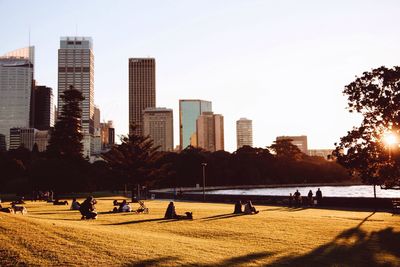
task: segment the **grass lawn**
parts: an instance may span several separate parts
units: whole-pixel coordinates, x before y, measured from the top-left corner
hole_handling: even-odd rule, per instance
[[[118,213],[107,213],[113,208],[112,203],[113,198],[98,198],[97,209],[99,213],[98,220],[81,221],[79,211],[69,211],[69,206],[55,206],[42,202],[28,202],[26,206],[28,210],[28,215],[0,213],[0,266],[15,265],[47,265],[136,266],[176,265],[209,266],[223,265],[228,266],[266,266],[270,265],[307,266],[400,266],[400,216],[382,212],[348,211],[314,209],[289,209],[284,207],[256,206],[261,212],[256,215],[233,215],[233,205],[219,204],[180,202],[175,203],[177,213],[182,214],[186,211],[193,211],[194,221],[162,220],[168,201],[146,201],[150,214]]]

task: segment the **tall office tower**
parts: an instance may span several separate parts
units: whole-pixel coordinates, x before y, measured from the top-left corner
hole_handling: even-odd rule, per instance
[[[10,52],[0,57],[0,133],[5,136],[7,150],[10,144],[10,129],[14,127],[30,127],[33,123],[32,115],[33,113],[33,97],[34,75],[34,47],[27,47]]]
[[[83,152],[84,156],[90,156],[93,149],[93,142],[92,138],[94,133],[94,64],[93,43],[91,37],[62,37],[60,40],[60,48],[58,51],[58,104],[59,112],[60,114],[64,103],[60,96],[62,95],[64,91],[69,90],[71,86],[82,93],[85,98],[82,103],[82,116],[83,146]]]
[[[155,58],[130,58],[129,61],[129,133],[132,134],[131,126],[132,124],[136,125],[135,134],[139,135],[143,135],[143,111],[147,108],[151,108],[156,106],[156,81],[155,77],[156,73],[155,68]]]
[[[198,118],[196,123],[197,141],[197,146],[204,149],[208,151],[214,152],[220,150],[224,150],[224,127],[223,116],[218,114],[213,114],[213,112],[203,112]]]
[[[251,120],[244,118],[240,118],[240,119],[236,121],[236,125],[237,143],[237,149],[238,149],[244,146],[253,146],[253,141],[252,124],[252,120]]]
[[[160,146],[159,151],[173,151],[173,110],[164,108],[148,108],[144,110],[143,117],[143,132],[145,136],[149,135],[154,142],[154,146]]]
[[[54,116],[54,106],[52,88],[44,86],[35,86],[34,95],[34,111],[35,109],[34,116],[34,128],[41,130],[48,130],[54,126],[55,119]]]
[[[107,149],[112,145],[114,144],[115,140],[115,130],[113,127],[113,122],[114,121],[110,120],[106,123],[100,123],[100,127],[101,145],[101,149],[103,150]]]
[[[179,100],[179,114],[180,136],[180,149],[182,150],[190,145],[197,146],[196,135],[196,121],[199,116],[204,112],[212,112],[212,104],[210,101],[198,100]]]
[[[280,136],[276,137],[276,141],[288,139],[291,140],[291,143],[299,148],[303,153],[308,154],[307,136],[303,135],[301,136]]]
[[[99,154],[101,151],[101,139],[100,120],[100,111],[99,107],[95,105],[94,110],[94,125],[93,144],[93,149],[92,154]]]

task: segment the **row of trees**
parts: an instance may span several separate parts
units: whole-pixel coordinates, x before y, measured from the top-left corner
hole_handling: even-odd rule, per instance
[[[137,184],[153,187],[177,187],[194,186],[202,183],[202,173],[201,164],[206,163],[207,185],[231,185],[266,184],[336,182],[346,181],[350,179],[347,171],[335,162],[326,160],[320,157],[310,157],[303,154],[296,147],[292,147],[296,153],[292,154],[282,153],[272,154],[270,150],[276,153],[275,149],[281,149],[286,146],[292,146],[289,141],[280,141],[268,149],[243,147],[232,154],[226,151],[208,152],[197,148],[189,147],[180,153],[168,152],[156,152],[152,146],[152,141],[147,138],[135,136],[122,138],[122,143],[113,147],[110,151],[103,155],[104,160],[91,163],[84,159],[56,157],[49,157],[48,153],[31,152],[23,147],[0,155],[0,166],[2,173],[0,180],[1,191],[20,192],[28,192],[34,190],[53,190],[57,192],[73,192],[103,190],[121,190],[126,186],[131,187]]]
[[[400,161],[399,144],[395,143],[388,151],[388,144],[382,143],[382,136],[388,133],[400,135],[400,67],[390,69],[382,67],[366,73],[345,87],[344,94],[348,96],[350,112],[360,112],[364,118],[360,127],[355,127],[344,136],[336,146],[334,154],[338,161],[330,161],[317,157],[311,157],[304,154],[288,140],[278,141],[268,148],[258,148],[244,147],[233,153],[219,151],[212,153],[190,147],[180,153],[158,152],[150,138],[136,135],[122,136],[121,143],[112,147],[110,151],[102,155],[103,160],[90,164],[82,155],[81,102],[84,98],[80,92],[72,88],[64,92],[63,99],[65,104],[51,137],[47,152],[39,153],[36,148],[31,152],[22,148],[0,154],[0,191],[43,190],[52,189],[61,192],[102,190],[107,189],[122,189],[125,185],[132,186],[138,184],[156,187],[169,186],[173,187],[201,185],[202,178],[201,163],[207,163],[207,185],[271,184],[337,182],[360,178],[367,184],[380,184],[392,189],[400,185]],[[351,171],[352,178],[344,167]]]
[[[32,152],[22,147],[0,154],[0,165],[2,172],[0,183],[1,191],[20,192],[26,192],[36,190],[53,190],[57,192],[72,192],[102,190],[122,190],[125,186],[132,187],[138,184],[153,187],[170,187],[193,186],[202,182],[201,163],[207,163],[207,185],[272,184],[314,182],[335,182],[349,180],[346,170],[334,162],[327,161],[323,158],[306,156],[288,140],[279,141],[267,149],[244,147],[233,153],[222,151],[211,153],[197,148],[189,147],[180,153],[166,152],[158,152],[150,138],[133,134],[121,137],[121,144],[113,146],[108,152],[102,155],[103,160],[97,161],[92,164],[82,156],[81,110],[79,104],[83,99],[81,93],[71,88],[62,95],[65,104],[51,137],[47,151],[40,153],[35,147]]]

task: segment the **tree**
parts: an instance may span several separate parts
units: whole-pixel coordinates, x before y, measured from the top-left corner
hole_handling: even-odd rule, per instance
[[[102,155],[102,157],[109,165],[109,166],[116,176],[120,183],[127,184],[132,187],[136,184],[146,185],[150,185],[152,181],[157,178],[158,174],[162,169],[155,166],[156,161],[159,155],[156,150],[160,147],[155,147],[149,136],[141,136],[134,133],[135,126],[131,126],[131,135],[121,137],[121,144],[113,146],[109,151]]]
[[[70,86],[69,90],[67,90],[60,96],[64,103],[61,109],[61,113],[52,133],[47,150],[48,154],[52,157],[75,159],[82,159],[83,144],[81,142],[83,138],[82,129],[82,121],[81,123],[82,114],[81,103],[84,99],[82,93]]]
[[[292,139],[280,139],[282,140],[277,140],[268,148],[275,152],[276,156],[276,157],[281,158],[288,160],[298,160],[302,159],[305,155],[301,151],[299,148],[291,143]]]
[[[333,155],[337,157],[339,163],[349,169],[353,175],[359,175],[362,179],[364,183],[392,187],[400,185],[400,160],[398,148],[398,144],[394,145],[384,142],[384,136],[390,133],[398,136],[400,129],[400,67],[387,68],[383,66],[368,72],[364,72],[363,75],[345,87],[343,94],[348,96],[348,112],[356,112],[361,114],[363,118],[360,127],[355,127],[340,139],[340,143],[336,144],[336,148]]]

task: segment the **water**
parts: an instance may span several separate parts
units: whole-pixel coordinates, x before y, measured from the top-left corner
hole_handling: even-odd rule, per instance
[[[373,186],[369,185],[356,185],[354,186],[322,186],[316,187],[312,186],[298,187],[290,187],[268,188],[242,189],[221,190],[207,191],[206,194],[214,194],[237,195],[257,195],[280,196],[288,196],[291,192],[292,194],[298,189],[302,196],[307,196],[310,189],[312,190],[314,197],[318,187],[322,192],[323,196],[330,197],[374,197]],[[382,198],[400,198],[400,190],[384,190],[377,186],[376,187],[376,193],[377,197]]]

